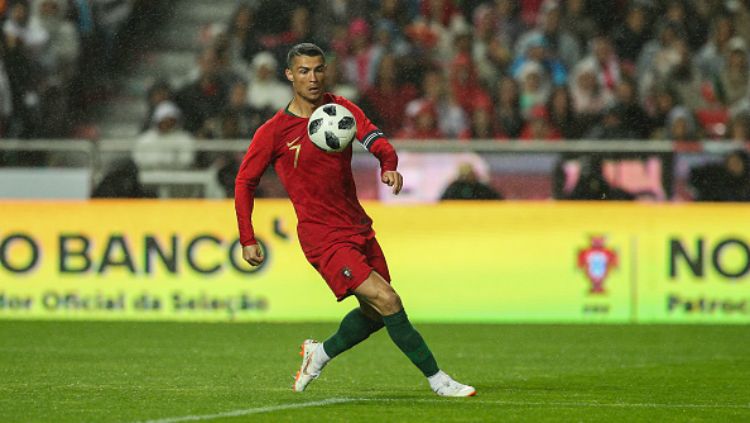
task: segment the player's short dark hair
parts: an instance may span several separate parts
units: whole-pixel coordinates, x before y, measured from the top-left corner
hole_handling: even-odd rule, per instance
[[[325,60],[325,55],[323,51],[320,47],[315,44],[311,43],[300,43],[293,46],[288,52],[286,62],[287,68],[291,69],[292,65],[292,61],[294,57],[303,56],[308,56],[312,57],[319,56],[323,57],[324,62]]]

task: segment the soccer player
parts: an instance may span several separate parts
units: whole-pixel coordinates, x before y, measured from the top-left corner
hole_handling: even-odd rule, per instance
[[[325,92],[325,63],[323,51],[312,43],[294,45],[288,53],[285,73],[293,88],[293,98],[285,110],[281,110],[257,130],[240,167],[236,180],[235,205],[244,259],[254,267],[264,262],[264,253],[255,239],[251,220],[254,192],[265,169],[272,163],[288,193],[298,218],[298,238],[306,258],[321,275],[339,301],[354,294],[360,305],[344,317],[335,333],[323,343],[308,339],[301,346],[302,364],[294,383],[294,390],[301,393],[311,381],[317,378],[328,361],[368,338],[373,333],[384,327],[395,344],[426,376],[433,391],[442,396],[458,397],[473,396],[476,392],[474,388],[457,382],[441,370],[426,343],[410,322],[398,295],[391,285],[388,267],[372,227],[372,221],[359,203],[351,169],[352,148],[348,148],[340,153],[327,153],[316,147],[308,137],[307,125],[310,115],[320,105],[333,102],[343,105],[353,113],[357,123],[356,139],[380,161],[382,182],[391,187],[393,194],[398,194],[404,181],[397,169],[397,155],[383,134],[358,107],[344,98]]]

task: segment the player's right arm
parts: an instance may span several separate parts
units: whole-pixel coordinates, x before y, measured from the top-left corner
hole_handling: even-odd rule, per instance
[[[275,156],[275,140],[273,126],[269,122],[260,127],[256,132],[244,157],[235,181],[235,208],[240,238],[240,242],[243,247],[243,258],[252,265],[259,265],[263,260],[263,254],[256,240],[252,223],[252,213],[254,205],[254,194],[262,175]]]

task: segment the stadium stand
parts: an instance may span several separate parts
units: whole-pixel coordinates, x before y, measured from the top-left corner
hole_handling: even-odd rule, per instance
[[[4,138],[77,138],[132,139],[151,128],[159,102],[170,101],[179,109],[180,123],[202,146],[224,139],[249,139],[260,124],[281,106],[289,88],[282,77],[286,50],[298,41],[314,41],[328,51],[333,90],[354,99],[393,138],[474,144],[478,140],[504,142],[519,140],[598,143],[621,139],[675,142],[680,151],[705,149],[696,142],[722,144],[724,152],[746,143],[750,108],[747,37],[750,24],[750,2],[743,0],[618,0],[613,2],[545,0],[408,0],[366,1],[174,0],[155,2],[131,0],[37,0],[4,2],[4,58],[0,72],[0,92],[8,92],[0,106]],[[196,155],[193,168],[214,168],[227,176],[236,165],[237,149]],[[46,159],[38,155],[27,155],[33,162]]]

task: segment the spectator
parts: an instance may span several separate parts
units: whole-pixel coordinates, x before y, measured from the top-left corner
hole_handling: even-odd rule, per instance
[[[454,4],[453,0],[420,0],[420,13],[428,22],[432,22],[447,28],[452,23],[453,19],[459,16],[459,10]]]
[[[721,96],[724,104],[731,107],[735,105],[748,95],[750,91],[750,67],[748,64],[748,54],[746,42],[742,38],[734,37],[729,41],[730,54],[727,64],[722,70],[719,76],[720,88]]]
[[[393,54],[400,59],[404,57],[408,54],[410,49],[407,43],[404,42],[396,26],[389,20],[381,20],[376,23],[374,42],[372,46],[370,64],[368,72],[368,80],[374,81],[378,66],[383,57],[388,54]]]
[[[448,185],[441,196],[441,200],[499,200],[503,199],[502,195],[490,186],[480,181],[476,173],[471,164],[464,163],[459,166],[458,173],[458,177]]]
[[[629,140],[637,138],[636,131],[626,122],[626,111],[624,105],[612,104],[606,108],[602,117],[599,122],[587,133],[586,138],[590,139],[607,140]]]
[[[73,0],[68,2],[68,16],[73,22],[76,27],[79,38],[80,51],[78,67],[78,73],[71,84],[71,103],[72,112],[79,116],[85,116],[91,109],[93,99],[97,98],[106,85],[104,75],[107,73],[102,70],[105,66],[104,57],[100,52],[101,49],[98,30],[95,26],[92,5],[89,0]]]
[[[441,35],[444,30],[442,27],[435,27],[430,25],[421,18],[417,18],[405,27],[405,34],[414,47],[414,60],[419,61],[425,61],[432,62],[438,57],[444,59],[446,56],[437,53],[437,49]]]
[[[512,62],[512,58],[511,51],[496,37],[489,39],[489,43],[486,48],[479,51],[475,49],[474,58],[477,68],[478,75],[481,79],[483,85],[487,87],[492,87],[506,72]]]
[[[651,90],[653,86],[658,85],[660,81],[666,81],[670,71],[680,61],[680,56],[676,46],[677,42],[685,38],[685,34],[681,27],[673,23],[661,24],[659,29],[657,38],[648,41],[643,47],[639,56],[636,68],[640,93],[645,93]]]
[[[255,109],[247,103],[247,83],[239,80],[231,87],[227,106],[216,118],[209,120],[208,127],[210,131],[207,135],[211,138],[229,140],[250,140],[256,131],[270,116],[265,115],[263,111]],[[216,169],[219,184],[223,187],[225,196],[231,199],[234,187],[234,179],[239,169],[239,165],[242,159],[242,154],[223,152],[202,151],[196,157],[196,166],[202,168],[211,168]]]
[[[375,42],[372,46],[370,63],[368,71],[368,79],[373,82],[377,76],[380,64],[383,58],[388,55],[394,55],[398,60],[401,71],[400,76],[401,81],[411,86],[417,86],[421,80],[414,68],[419,65],[409,58],[410,46],[402,38],[397,28],[388,20],[382,20],[377,23],[375,31]]]
[[[403,139],[424,140],[431,140],[443,138],[443,134],[440,131],[437,124],[437,111],[434,104],[428,101],[422,101],[419,105],[412,107],[406,117],[405,125],[401,130],[397,132],[395,138]]]
[[[736,32],[736,36],[737,36],[746,41],[750,41],[750,5],[746,1],[736,0],[730,0],[725,2],[725,6],[733,18],[734,25]],[[707,9],[702,15],[709,15],[706,17],[710,17],[712,12],[714,12],[707,7],[703,8]],[[705,22],[709,22],[711,19],[704,19]]]
[[[561,140],[561,134],[549,123],[549,114],[544,105],[540,104],[535,106],[531,111],[528,122],[520,134],[520,139],[526,141],[538,141],[540,140],[555,141]]]
[[[468,115],[473,111],[474,103],[481,98],[485,99],[489,97],[487,93],[479,83],[474,65],[469,54],[465,53],[461,53],[453,60],[450,70],[450,85],[456,101]]]
[[[600,115],[606,107],[613,103],[614,99],[613,92],[601,83],[596,71],[596,65],[590,61],[582,61],[576,68],[571,79],[570,90],[573,101],[574,108],[576,113],[588,118]]]
[[[32,59],[37,62],[43,59],[43,51],[49,41],[50,35],[38,18],[32,18],[29,8],[29,3],[25,1],[17,1],[11,6],[9,14],[3,25],[3,30],[6,40],[9,45],[21,45]]]
[[[175,95],[176,102],[180,109],[185,115],[185,129],[194,134],[201,134],[204,130],[205,121],[218,115],[226,102],[228,89],[226,84],[219,74],[219,62],[217,52],[211,48],[206,48],[199,56],[199,73],[196,80],[182,87]]]
[[[406,107],[406,114],[415,114],[414,110],[418,109],[425,101],[435,105],[438,116],[438,127],[441,134],[448,138],[462,138],[468,135],[469,124],[467,116],[463,109],[455,102],[452,93],[449,92],[450,88],[445,86],[445,78],[441,72],[437,69],[429,69],[424,73],[421,86],[422,96],[409,102]]]
[[[40,71],[39,53],[48,40],[49,35],[39,24],[31,25],[29,21],[28,4],[22,0],[10,6],[8,17],[3,26],[3,60],[8,78],[11,93],[13,114],[9,120],[6,134],[10,137],[29,138],[40,135],[38,130],[43,125],[40,104],[41,88],[43,77]]]
[[[634,68],[643,47],[650,39],[650,28],[647,24],[647,12],[642,2],[633,2],[629,8],[625,20],[615,30],[613,35],[614,45],[618,56],[626,63],[628,67]]]
[[[121,31],[125,28],[133,9],[135,3],[131,0],[91,0],[91,4],[96,27],[101,35],[103,61],[105,65],[104,72],[109,73],[117,67],[118,52],[119,42],[121,38]]]
[[[539,18],[539,25],[535,28],[522,35],[517,44],[515,50],[517,55],[527,50],[528,43],[540,37],[543,39],[550,58],[559,59],[566,69],[572,69],[580,59],[580,47],[574,36],[571,35],[561,24],[561,12],[559,4],[553,0],[546,0],[543,4]],[[561,83],[555,80],[555,83]]]
[[[698,141],[698,136],[696,128],[696,124],[694,118],[688,109],[680,106],[676,107],[669,113],[667,121],[667,139],[682,142]]]
[[[3,60],[0,60],[0,138],[6,137],[8,133],[8,129],[11,116],[13,112],[13,93],[9,78],[7,73],[5,64]],[[0,45],[0,51],[2,51],[2,47]]]
[[[562,138],[568,140],[572,140],[580,138],[583,130],[582,123],[578,118],[574,110],[571,97],[567,87],[563,86],[559,86],[554,89],[551,94],[546,107],[549,112],[550,118],[550,123],[555,130],[560,133]]]
[[[417,90],[410,84],[406,84],[399,81],[397,73],[398,66],[396,57],[390,54],[383,57],[380,63],[374,85],[365,91],[362,97],[364,107],[371,118],[385,134],[394,133],[402,126],[407,103],[417,97]]]
[[[400,0],[382,0],[378,2],[379,6],[378,10],[374,13],[375,21],[387,20],[398,28],[405,28],[409,22],[413,20],[418,12],[416,5],[411,2]],[[365,13],[360,13],[359,14],[355,14],[352,16],[365,16]]]
[[[250,74],[249,64],[241,56],[241,52],[236,44],[236,40],[232,39],[226,28],[221,25],[215,25],[218,27],[208,31],[211,33],[207,37],[206,45],[213,49],[216,53],[217,57],[217,72],[223,80],[228,86],[233,84],[244,77],[241,76]]]
[[[260,52],[252,59],[252,67],[253,73],[248,88],[248,102],[255,109],[264,111],[268,114],[274,113],[278,110],[286,107],[291,98],[291,91],[288,83],[283,83],[277,79],[277,62],[273,55],[267,52]]]
[[[541,66],[537,62],[530,61],[525,64],[519,73],[520,91],[519,101],[521,116],[528,117],[534,107],[538,105],[545,105],[549,97],[550,89],[549,85],[546,79]]]
[[[517,56],[514,60],[511,66],[510,71],[514,77],[519,78],[522,71],[526,66],[527,63],[532,62],[538,64],[545,75],[545,79],[549,80],[553,85],[562,85],[566,83],[568,79],[568,73],[565,65],[554,56],[549,49],[546,41],[543,36],[537,34],[530,37],[524,42],[525,48],[522,54]]]
[[[132,159],[126,159],[117,162],[110,166],[110,170],[97,185],[92,194],[92,198],[136,198],[153,197],[153,194],[148,192],[142,185],[139,180],[139,172],[138,167]]]
[[[706,29],[708,25],[703,19],[703,16],[696,12],[691,5],[699,2],[690,2],[682,0],[669,0],[666,4],[662,17],[668,22],[672,22],[681,27],[686,35],[686,38],[682,40],[686,42],[690,50],[694,50],[705,44],[707,33]]]
[[[703,80],[693,63],[691,53],[687,44],[684,40],[677,40],[674,44],[675,59],[673,65],[664,79],[656,82],[658,85],[669,84],[675,92],[676,96],[680,99],[680,103],[690,109],[696,109],[706,105],[702,91]]]
[[[519,87],[515,79],[507,76],[500,79],[497,84],[495,115],[495,120],[497,124],[496,132],[498,137],[504,139],[515,139],[519,137],[524,125],[524,121],[521,112]]]
[[[313,14],[312,18],[314,35],[315,39],[322,40],[331,40],[335,37],[335,33],[341,28],[345,28],[349,24],[353,17],[370,16],[374,7],[367,4],[367,0],[350,0],[346,1],[336,0],[324,0],[306,3],[315,5],[311,10]],[[377,2],[380,3],[390,3],[388,2]],[[341,53],[339,50],[335,53]]]
[[[567,29],[576,40],[579,46],[588,44],[590,40],[594,38],[598,30],[596,22],[591,17],[587,11],[587,0],[569,0],[563,3],[563,13],[561,27]]]
[[[493,13],[494,19],[494,28],[495,37],[499,40],[502,45],[512,48],[515,44],[522,30],[522,24],[518,16],[518,10],[517,1],[511,0],[495,0]]]
[[[473,32],[472,59],[476,62],[479,74],[485,79],[483,68],[488,66],[482,62],[487,60],[488,56],[487,52],[491,43],[496,38],[493,25],[494,23],[494,9],[489,5],[485,3],[478,6],[473,13]]]
[[[192,167],[195,156],[195,140],[191,135],[180,128],[181,112],[174,103],[166,101],[159,104],[155,109],[152,129],[145,132],[137,140],[133,152],[133,159],[140,170],[186,169]]]
[[[49,35],[49,40],[46,44],[43,53],[42,64],[50,78],[49,85],[58,86],[66,86],[76,73],[80,49],[78,35],[73,24],[65,19],[66,12],[66,3],[62,0],[42,0],[36,3],[37,8],[32,16],[32,21],[37,21],[39,26]]]
[[[246,63],[249,63],[255,55],[262,51],[262,47],[260,43],[260,32],[255,22],[255,10],[251,7],[249,3],[241,2],[236,7],[230,19],[227,31],[230,46],[232,51],[231,56],[234,61],[241,60]]]
[[[615,91],[615,103],[622,108],[622,122],[634,131],[634,137],[640,139],[648,139],[651,132],[653,124],[650,118],[638,101],[635,83],[630,78],[623,78],[619,82]]]
[[[215,138],[230,139],[241,139],[250,140],[255,132],[271,115],[261,110],[254,108],[248,101],[248,84],[242,81],[238,81],[230,89],[228,103],[220,115],[219,119],[219,123],[216,127],[217,131],[213,134]]]
[[[585,58],[584,61],[590,61],[596,70],[599,84],[603,89],[610,92],[614,91],[622,76],[623,70],[620,61],[615,52],[610,39],[607,36],[601,35],[591,39],[591,50],[590,55]]]
[[[745,143],[750,141],[750,114],[746,112],[733,116],[729,124],[728,135],[729,140],[741,143]]]
[[[312,26],[310,14],[310,10],[305,6],[299,5],[293,8],[289,17],[289,22],[288,29],[280,34],[276,35],[263,37],[261,41],[265,48],[271,51],[276,59],[278,63],[285,63],[287,53],[292,46],[302,42],[313,42],[325,49],[327,46],[323,39],[316,38],[312,32]],[[276,2],[273,6],[277,6]],[[279,20],[277,16],[275,20]]]
[[[42,0],[36,3],[31,20],[34,26],[39,25],[50,37],[42,48],[39,62],[42,73],[41,103],[43,118],[43,126],[39,132],[40,136],[48,137],[61,136],[70,132],[69,100],[72,93],[70,87],[72,81],[76,74],[79,56],[79,42],[78,35],[74,26],[64,18],[66,4],[61,0]]]
[[[448,63],[455,61],[456,57],[460,56],[464,56],[472,59],[472,66],[477,67],[474,63],[473,50],[476,28],[472,28],[463,17],[454,20],[447,33],[446,40],[450,40],[451,45],[446,45],[442,55],[443,60],[448,59]]]
[[[604,177],[602,166],[602,158],[593,155],[585,157],[580,160],[581,168],[580,174],[577,183],[566,199],[571,200],[584,200],[588,201],[595,200],[632,200],[635,198],[632,194],[617,188],[611,186]]]
[[[667,136],[668,118],[670,113],[679,103],[673,91],[668,88],[655,88],[649,100],[651,109],[650,114],[653,125],[651,134],[651,138],[663,139]]]
[[[346,25],[338,25],[330,29],[332,33],[330,39],[330,47],[327,54],[337,57],[340,63],[349,55],[349,42],[348,29]],[[339,72],[344,75],[343,63],[338,66],[341,68]]]
[[[239,81],[246,81],[246,75],[252,71],[243,59],[234,56],[236,52],[233,50],[229,36],[222,28],[216,35],[210,44],[209,48],[213,49],[216,54],[216,71],[223,84],[228,87]]]
[[[488,97],[486,100],[482,100],[475,106],[471,115],[471,127],[470,138],[476,139],[487,140],[492,139],[496,137],[496,132],[493,127],[492,118],[492,104]]]
[[[373,83],[376,76],[372,71],[375,67],[374,63],[375,49],[370,40],[370,27],[366,20],[362,18],[357,18],[350,23],[349,28],[349,34],[350,50],[348,55],[343,61],[346,79],[354,83],[360,92],[365,92]]]
[[[750,201],[750,156],[746,151],[738,150],[726,156],[722,164],[709,164],[692,169],[689,176],[689,183],[694,192],[694,200],[699,201],[730,202],[743,202]]]
[[[360,94],[356,87],[342,79],[341,70],[341,63],[338,56],[331,56],[326,59],[326,63],[325,76],[327,89],[331,92],[336,95],[342,96],[356,103],[359,99]]]
[[[157,79],[148,89],[146,95],[147,112],[144,120],[141,126],[141,133],[147,131],[152,125],[154,111],[159,104],[166,101],[174,101],[174,92],[170,82],[166,79]]]
[[[718,77],[724,67],[730,52],[729,40],[734,36],[734,25],[733,21],[729,15],[721,15],[716,17],[712,24],[710,39],[698,52],[696,56],[696,63],[700,72],[703,77],[709,80]]]
[[[532,26],[538,23],[539,19],[540,11],[545,0],[521,0],[519,7],[519,13],[521,20],[525,26]]]

